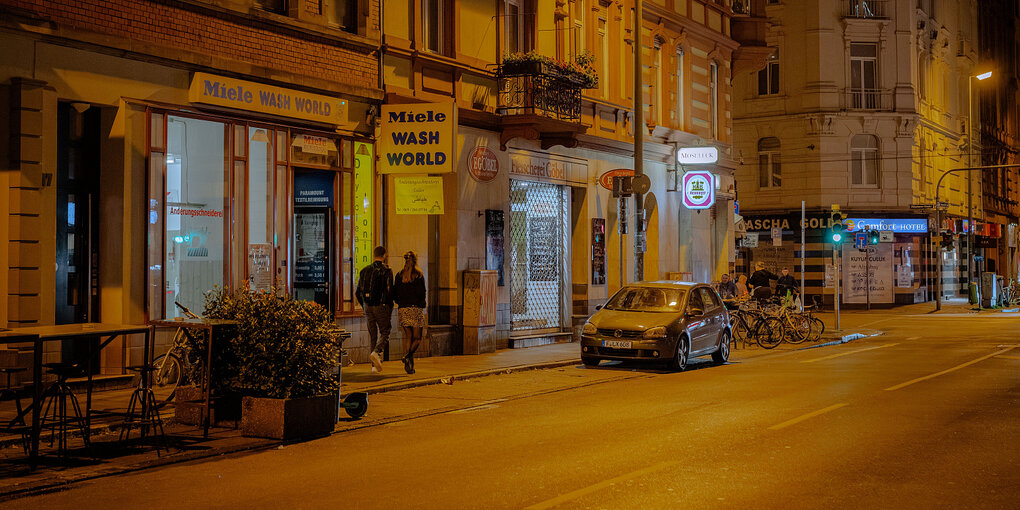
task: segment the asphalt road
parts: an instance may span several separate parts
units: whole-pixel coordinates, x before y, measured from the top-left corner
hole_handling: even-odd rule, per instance
[[[765,355],[717,367],[703,359],[683,374],[621,366],[588,369],[573,367],[501,375],[374,396],[371,410],[394,416],[390,423],[343,432],[328,438],[236,457],[167,467],[79,484],[68,490],[5,503],[18,508],[677,508],[1017,508],[1020,494],[1020,317],[927,317],[877,313],[871,326],[887,333],[845,345]]]

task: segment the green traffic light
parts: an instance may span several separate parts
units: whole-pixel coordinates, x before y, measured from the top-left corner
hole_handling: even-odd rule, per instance
[[[842,234],[838,233],[833,233],[832,235],[832,239],[833,243],[841,243],[842,239]]]

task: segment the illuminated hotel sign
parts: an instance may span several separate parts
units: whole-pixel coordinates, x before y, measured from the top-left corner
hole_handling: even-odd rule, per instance
[[[862,231],[866,230],[883,231],[890,231],[895,233],[910,234],[922,234],[928,232],[928,220],[923,218],[890,219],[884,218],[849,218],[843,221],[848,232]]]
[[[232,108],[248,111],[337,125],[347,122],[347,101],[333,97],[315,94],[252,82],[196,72],[193,76],[189,91],[189,102]]]
[[[682,187],[683,193],[682,200],[685,207],[689,209],[706,209],[712,207],[715,201],[715,193],[714,176],[711,172],[703,171],[692,171],[684,174],[682,180]]]

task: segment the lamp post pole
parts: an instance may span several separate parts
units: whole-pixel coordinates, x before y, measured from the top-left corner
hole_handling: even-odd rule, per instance
[[[643,137],[644,123],[643,105],[642,46],[642,27],[643,9],[641,0],[635,0],[634,15],[634,84],[633,97],[634,119],[634,178],[643,175]],[[634,192],[635,205],[634,266],[635,281],[640,281],[644,279],[644,271],[643,258],[645,246],[643,242],[645,238],[644,231],[643,193]]]
[[[973,174],[968,171],[967,188],[967,216],[968,220],[967,237],[967,268],[968,296],[970,302],[971,294],[971,286],[974,285],[973,277],[974,271],[974,258],[973,254],[974,250],[974,241],[973,232],[974,228],[973,219]],[[974,143],[973,137],[974,129],[973,104],[972,86],[974,77],[972,74],[968,79],[968,162],[971,167],[975,166],[973,161]],[[980,299],[974,296],[976,301],[980,302]]]

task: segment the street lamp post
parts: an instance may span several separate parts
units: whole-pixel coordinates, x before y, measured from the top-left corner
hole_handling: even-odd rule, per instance
[[[980,299],[976,294],[971,292],[971,285],[977,286],[974,282],[974,248],[973,187],[973,174],[968,171],[967,188],[967,260],[968,270],[967,277],[969,302],[971,297],[980,304]],[[980,81],[992,77],[992,71],[970,76],[968,82],[968,160],[970,168],[977,167],[974,163],[974,128],[973,105],[973,81],[975,77]]]

